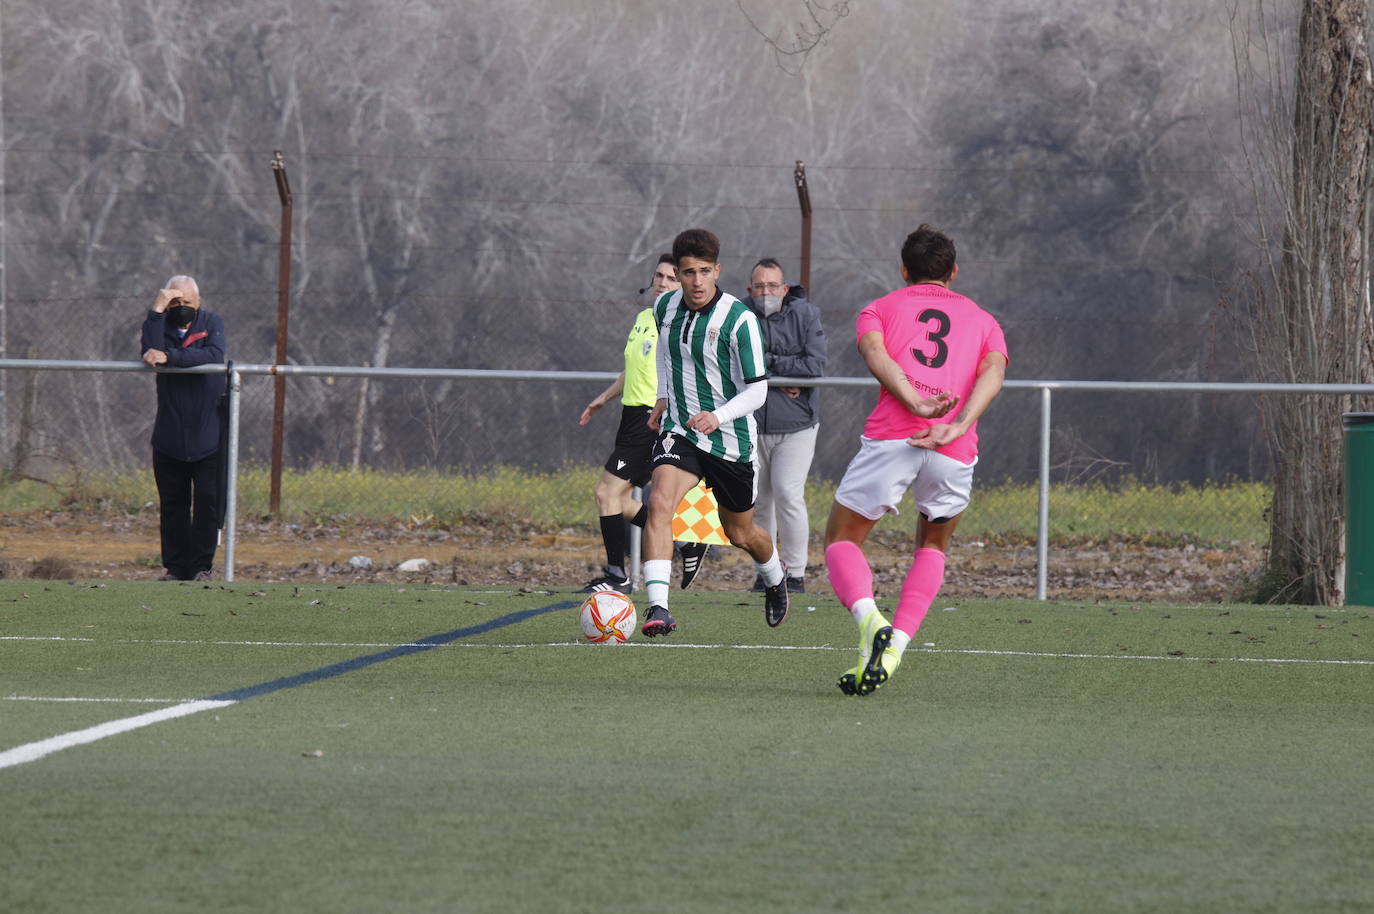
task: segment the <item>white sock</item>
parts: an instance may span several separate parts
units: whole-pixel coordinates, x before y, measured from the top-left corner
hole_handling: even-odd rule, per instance
[[[890,644],[890,648],[894,649],[899,656],[903,655],[913,637],[898,629],[894,628]]]
[[[862,624],[864,619],[869,613],[879,611],[874,598],[865,597],[858,600],[850,607],[850,611],[856,623]]]
[[[650,606],[658,605],[667,608],[672,566],[671,558],[664,560],[648,560],[643,563],[643,569],[645,574],[647,595]]]
[[[782,581],[784,574],[783,567],[775,546],[769,561],[762,563],[755,563],[757,571],[767,586],[773,586]]]

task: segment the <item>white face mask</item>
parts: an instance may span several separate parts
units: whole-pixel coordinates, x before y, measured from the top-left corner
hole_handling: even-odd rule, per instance
[[[770,316],[780,311],[782,304],[782,296],[764,295],[761,300],[765,316]]]

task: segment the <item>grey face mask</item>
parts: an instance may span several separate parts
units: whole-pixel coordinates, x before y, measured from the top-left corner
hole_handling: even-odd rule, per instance
[[[770,316],[780,311],[782,303],[782,296],[764,295],[761,300],[765,316]]]

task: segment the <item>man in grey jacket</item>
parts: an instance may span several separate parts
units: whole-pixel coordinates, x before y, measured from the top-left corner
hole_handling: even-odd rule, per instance
[[[819,427],[818,390],[814,387],[769,387],[765,404],[754,414],[759,427],[759,441],[755,451],[758,493],[755,511],[758,524],[777,538],[790,592],[804,592],[809,536],[809,521],[805,497],[805,485],[815,448]],[[812,378],[823,376],[826,360],[826,339],[817,307],[807,301],[802,286],[786,284],[780,264],[773,258],[763,258],[753,267],[746,303],[759,318],[768,372],[771,377]],[[754,590],[763,590],[762,580],[756,580]]]

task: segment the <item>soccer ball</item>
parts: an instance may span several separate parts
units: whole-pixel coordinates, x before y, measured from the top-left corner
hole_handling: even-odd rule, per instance
[[[580,609],[580,622],[582,631],[587,640],[594,643],[623,644],[630,639],[637,627],[638,621],[635,607],[628,597],[618,592],[606,590],[592,593],[583,602]]]

